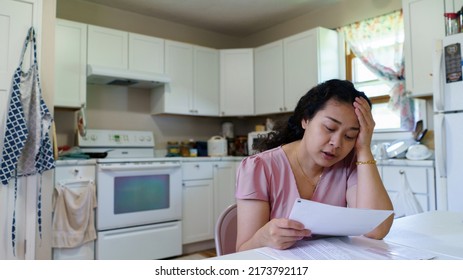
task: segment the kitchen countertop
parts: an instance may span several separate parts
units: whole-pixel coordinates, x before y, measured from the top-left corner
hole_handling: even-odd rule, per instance
[[[179,161],[184,162],[207,161],[240,161],[246,157],[244,156],[226,156],[222,157],[158,157],[152,158],[156,161]],[[434,167],[434,160],[419,160],[397,159],[384,159],[380,160],[377,160],[377,165],[382,166],[415,166]],[[82,165],[89,165],[96,164],[96,159],[67,159],[63,160],[57,160],[56,163],[57,166]]]
[[[65,166],[82,165],[95,165],[96,163],[96,159],[60,159],[55,161],[56,166]]]
[[[398,159],[384,159],[380,160],[377,160],[377,165],[382,166],[414,166],[433,167],[434,165],[434,160],[431,159],[427,160],[418,160]]]
[[[182,162],[209,161],[240,161],[246,157],[238,156],[225,156],[223,157],[154,157],[152,161],[178,161]],[[92,165],[96,164],[97,159],[60,159],[56,161],[56,166],[82,165]]]

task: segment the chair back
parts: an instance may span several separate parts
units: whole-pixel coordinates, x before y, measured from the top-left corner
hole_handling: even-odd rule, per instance
[[[237,225],[237,204],[232,204],[223,211],[219,217],[216,224],[215,231],[215,238],[216,252],[218,256],[219,256],[236,252]]]

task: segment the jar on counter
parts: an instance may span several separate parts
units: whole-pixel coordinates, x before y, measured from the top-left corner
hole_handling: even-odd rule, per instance
[[[445,19],[445,26],[446,36],[447,36],[459,33],[460,32],[460,28],[458,14],[456,13],[444,13]]]
[[[190,155],[190,143],[188,142],[182,142],[180,148],[180,152],[182,157],[189,157]]]
[[[167,157],[177,157],[181,155],[180,150],[180,146],[178,142],[176,141],[170,141],[168,142],[167,143]]]

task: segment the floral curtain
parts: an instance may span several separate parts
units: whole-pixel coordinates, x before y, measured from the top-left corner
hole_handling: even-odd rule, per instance
[[[340,28],[337,30],[343,34],[349,48],[370,70],[380,78],[389,82],[392,86],[389,105],[393,110],[399,112],[401,119],[401,127],[408,130],[412,130],[414,126],[413,102],[404,88],[404,68],[403,45],[404,39],[403,12],[400,10],[392,13],[358,22]]]

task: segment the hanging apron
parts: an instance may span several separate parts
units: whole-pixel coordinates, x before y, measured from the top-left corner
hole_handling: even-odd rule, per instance
[[[30,27],[22,51],[19,64],[14,73],[6,122],[4,141],[4,145],[2,153],[0,172],[0,182],[4,185],[8,185],[9,179],[14,178],[15,182],[14,201],[14,207],[16,208],[17,189],[18,187],[17,181],[18,177],[40,174],[55,167],[51,142],[49,134],[49,130],[53,119],[42,97],[39,76],[37,58],[37,48],[34,27]],[[22,72],[22,66],[24,58],[29,42],[31,42],[33,49],[33,62],[27,72]],[[41,223],[41,180],[38,186],[37,210],[38,226],[40,237],[42,232]],[[13,211],[12,226],[12,241],[13,251],[15,254],[16,242],[16,230],[15,211]]]

